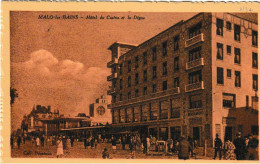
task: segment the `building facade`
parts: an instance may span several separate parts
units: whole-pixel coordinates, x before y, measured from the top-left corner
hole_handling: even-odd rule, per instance
[[[104,95],[97,99],[96,98],[96,102],[89,105],[89,115],[91,119],[91,124],[92,126],[101,125],[111,124],[112,122],[112,117],[111,110],[107,108],[107,105],[111,103],[111,96],[105,95]]]
[[[258,35],[257,14],[208,13],[200,13],[185,21],[181,21],[150,39],[139,45],[133,45],[117,42],[108,47],[112,54],[111,60],[106,66],[111,69],[111,75],[106,78],[113,83],[107,92],[113,97],[110,107],[112,111],[112,126],[120,128],[127,128],[151,135],[156,136],[158,139],[165,140],[170,137],[176,139],[181,135],[191,136],[198,141],[201,146],[206,140],[211,146],[217,132],[222,140],[227,139],[233,140],[236,132],[240,131],[244,135],[251,133],[258,134],[258,98],[257,94],[258,86]]]

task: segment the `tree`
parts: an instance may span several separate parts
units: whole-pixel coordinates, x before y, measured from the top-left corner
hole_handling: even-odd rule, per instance
[[[11,102],[11,106],[14,102],[16,97],[17,99],[18,95],[18,94],[16,89],[14,88],[10,88],[10,92]]]

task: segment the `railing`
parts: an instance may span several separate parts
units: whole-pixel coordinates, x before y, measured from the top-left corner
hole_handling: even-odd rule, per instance
[[[113,73],[113,74],[108,76],[107,79],[107,81],[111,81],[112,79],[117,78],[117,73]]]
[[[110,68],[115,64],[119,63],[118,62],[118,58],[114,58],[116,59],[110,61],[110,62],[107,63],[107,67]]]
[[[186,85],[185,88],[185,92],[189,92],[197,90],[204,89],[204,82],[202,81],[200,82]]]
[[[201,34],[199,34],[185,41],[185,46],[186,48],[191,46],[197,43],[205,41],[204,40],[204,36],[202,32]]]
[[[135,103],[149,99],[159,97],[178,94],[180,93],[180,88],[178,87],[164,91],[159,92],[147,95],[138,97],[139,98],[134,98],[127,100],[114,103],[111,104],[111,108],[123,105]]]
[[[203,66],[204,64],[204,59],[203,58],[199,58],[199,59],[194,60],[186,63],[186,70],[188,70],[199,66]]]

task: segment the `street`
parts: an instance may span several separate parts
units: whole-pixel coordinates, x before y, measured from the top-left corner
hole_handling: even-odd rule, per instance
[[[92,148],[85,149],[84,146],[83,142],[74,142],[74,146],[66,149],[65,148],[63,158],[102,158],[102,153],[105,147],[106,148],[107,148],[110,155],[110,158],[115,159],[130,159],[131,157],[130,151],[126,145],[126,150],[121,150],[123,149],[119,148],[113,153],[112,147],[111,143],[99,143],[96,148],[90,149]],[[12,157],[15,158],[56,158],[56,153],[57,149],[56,146],[52,146],[51,143],[49,143],[43,147],[40,147],[32,146],[31,142],[27,141],[25,144],[21,144],[21,145],[20,149],[16,148],[12,149],[11,154]],[[152,153],[147,155],[143,154],[141,150],[137,150],[135,154],[135,159],[176,159],[178,158],[176,154],[172,155],[167,154],[163,153]],[[196,158],[201,159],[212,159],[208,157],[199,156]],[[119,147],[121,146],[116,146]]]

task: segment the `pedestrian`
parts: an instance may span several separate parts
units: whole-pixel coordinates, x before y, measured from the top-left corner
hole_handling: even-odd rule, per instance
[[[254,138],[252,134],[250,134],[249,137],[248,147],[247,150],[248,152],[246,156],[246,160],[257,160],[259,159],[258,154],[258,146],[259,142],[258,139]]]
[[[41,146],[44,147],[44,140],[45,140],[44,136],[41,136],[40,140],[41,142]]]
[[[116,139],[113,135],[111,139],[113,153],[114,155],[116,148]]]
[[[69,136],[66,140],[66,147],[69,149],[71,145],[71,141]]]
[[[125,134],[124,136],[123,134],[121,141],[123,151],[124,149],[125,151],[126,138]]]
[[[195,157],[195,159],[197,159],[197,155],[199,150],[198,147],[198,143],[196,139],[195,138],[194,143],[193,153]]]
[[[19,134],[17,138],[17,142],[18,150],[20,148],[21,140],[21,136]]]
[[[167,146],[168,152],[172,152],[173,142],[172,138],[168,138],[166,142],[167,142]]]
[[[36,146],[39,147],[41,143],[40,144],[40,139],[37,135],[36,142]]]
[[[147,150],[147,154],[151,153],[150,152],[151,145],[151,141],[149,137],[147,135],[146,140]]]
[[[91,149],[95,148],[95,141],[94,137],[91,137],[90,139]]]
[[[71,136],[71,141],[70,139],[71,145],[72,148],[74,145],[74,136]]]
[[[84,146],[86,150],[87,148],[87,139],[88,138],[84,137]]]
[[[189,153],[191,156],[192,158],[193,156],[193,145],[194,145],[192,137],[188,136],[188,141],[190,146],[189,147]]]
[[[225,158],[227,160],[235,160],[236,158],[236,156],[234,152],[235,148],[234,144],[228,139],[226,139],[226,141],[224,145],[225,155],[224,159]]]
[[[66,136],[62,136],[63,149],[65,150],[66,148]]]
[[[244,139],[242,137],[241,139],[241,134],[239,131],[236,136],[238,137],[233,141],[235,147],[235,151],[234,152],[236,155],[236,159],[239,160],[243,160],[245,159],[246,149],[246,144]]]
[[[25,144],[26,140],[26,136],[23,136],[23,144]]]
[[[108,148],[104,148],[104,151],[102,153],[102,158],[105,159],[109,159],[109,153],[107,149]]]
[[[62,158],[63,154],[63,146],[62,137],[59,137],[57,141],[57,158]]]
[[[215,148],[214,158],[213,159],[215,160],[217,156],[217,152],[219,155],[219,159],[220,161],[222,156],[221,153],[222,147],[222,143],[221,139],[220,139],[218,134],[216,134],[216,137],[214,141],[214,150]]]
[[[143,149],[143,153],[146,154],[147,152],[147,146],[146,135],[143,135],[142,139]]]
[[[186,138],[184,137],[186,136],[182,136],[180,141],[178,149],[179,151],[178,155],[178,159],[185,159],[183,160],[189,159],[189,153],[190,145]]]

